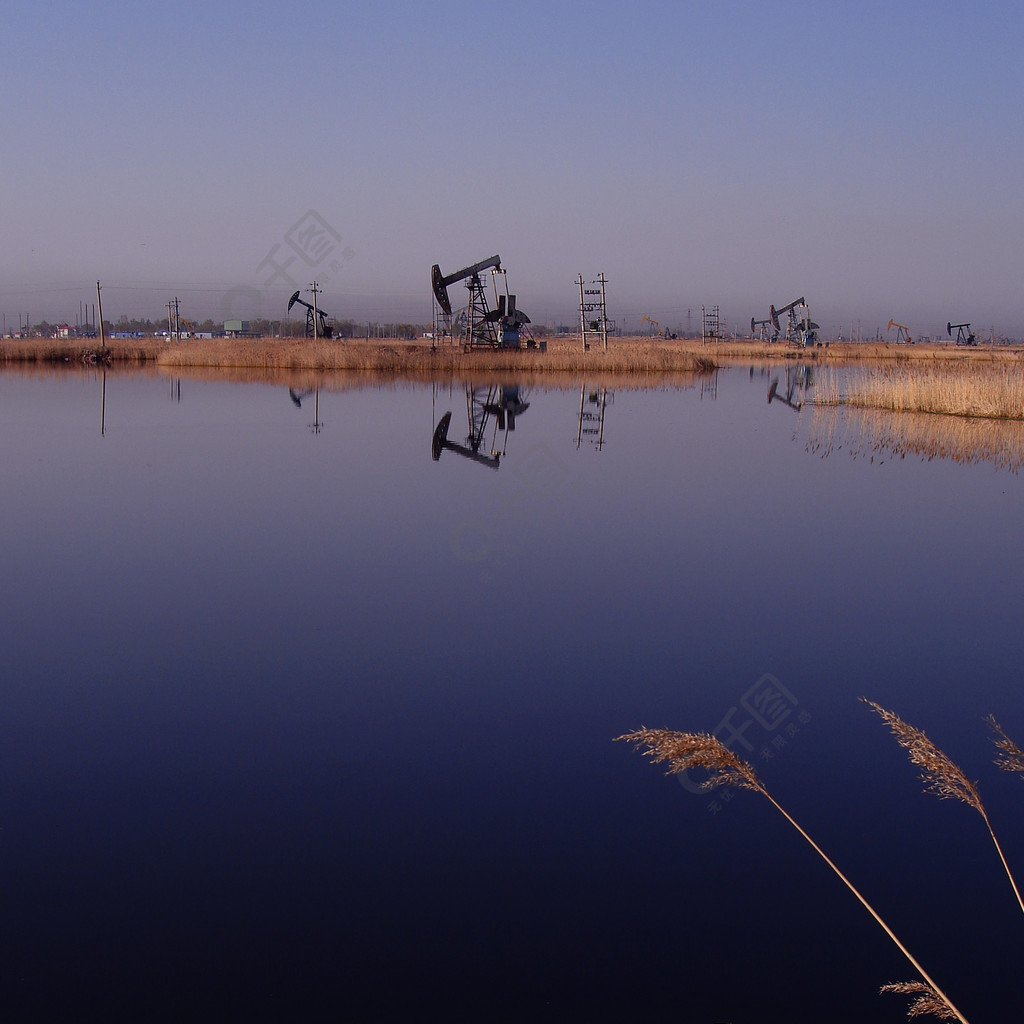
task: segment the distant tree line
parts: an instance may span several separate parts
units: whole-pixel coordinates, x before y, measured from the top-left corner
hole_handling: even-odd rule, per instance
[[[428,326],[406,322],[394,323],[358,323],[351,319],[331,320],[332,334],[337,338],[415,339],[430,330]],[[164,336],[174,331],[173,319],[165,317],[155,319],[132,317],[123,314],[114,321],[104,318],[104,332],[109,335],[123,334],[149,336]],[[255,318],[247,321],[248,327],[247,335],[253,337],[301,338],[305,335],[306,319],[271,320],[266,318]],[[21,329],[21,336],[44,338],[56,338],[66,332],[73,336],[94,336],[99,333],[95,325],[87,323],[76,326],[42,320],[30,327]],[[179,315],[178,326],[182,335],[206,334],[220,337],[224,332],[224,321],[216,322],[209,318],[197,323]]]

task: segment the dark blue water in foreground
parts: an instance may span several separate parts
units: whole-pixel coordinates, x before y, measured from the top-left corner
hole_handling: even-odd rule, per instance
[[[668,1016],[677,1021],[903,1021],[905,999],[877,994],[879,984],[915,977],[897,949],[785,821],[756,793],[695,795],[611,737],[641,725],[715,731],[756,764],[773,795],[822,843],[972,1022],[1021,1019],[1019,969],[1024,921],[978,814],[922,792],[914,767],[858,696],[869,696],[921,727],[975,778],[1010,862],[1024,879],[1024,781],[996,770],[983,716],[992,712],[1023,746],[1024,482],[987,464],[820,455],[808,449],[809,416],[765,400],[770,378],[743,368],[689,388],[615,389],[599,435],[579,433],[580,389],[530,390],[497,469],[429,445],[435,422],[451,409],[450,441],[467,440],[466,389],[413,386],[320,391],[318,435],[311,395],[297,408],[284,387],[108,375],[101,437],[99,375],[0,376],[2,637],[0,696],[0,1010],[5,1020],[547,1020]],[[585,429],[599,429],[598,406],[584,390]]]

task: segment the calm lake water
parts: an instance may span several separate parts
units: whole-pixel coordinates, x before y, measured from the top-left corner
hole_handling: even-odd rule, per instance
[[[127,1020],[570,1020],[668,1015],[678,1021],[904,1021],[904,997],[877,995],[880,984],[915,976],[888,938],[769,803],[751,792],[695,794],[613,737],[641,725],[714,731],[756,766],[775,797],[828,851],[972,1022],[1021,1019],[1019,972],[1024,922],[980,817],[966,806],[923,794],[915,768],[858,696],[869,696],[923,729],[975,778],[1010,863],[1024,880],[1024,781],[995,769],[984,716],[992,712],[1023,746],[1024,482],[994,462],[875,445],[863,426],[795,410],[805,396],[797,371],[736,368],[674,388],[574,387],[466,391],[464,386],[323,387],[316,395],[273,385],[72,372],[62,376],[1,375],[3,644],[0,731],[3,1020]],[[468,411],[484,416],[486,436],[471,459]],[[435,426],[449,410],[448,446],[430,451]],[[515,429],[493,432],[502,399]]]

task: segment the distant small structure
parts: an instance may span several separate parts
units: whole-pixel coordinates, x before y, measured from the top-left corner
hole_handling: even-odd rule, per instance
[[[247,336],[251,334],[251,322],[246,320],[234,319],[224,321],[224,333],[225,337],[236,337]]]

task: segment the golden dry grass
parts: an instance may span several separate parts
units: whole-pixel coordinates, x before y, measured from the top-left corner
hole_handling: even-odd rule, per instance
[[[89,356],[100,356],[102,352],[98,339],[2,339],[0,343],[0,363],[11,365],[26,364],[40,364],[77,366],[91,361]],[[138,365],[155,362],[161,351],[167,347],[167,343],[157,338],[121,339],[107,339],[105,350],[112,364]]]
[[[433,349],[428,342],[368,342],[357,339],[319,342],[254,339],[193,342],[170,346],[158,356],[161,367],[213,366],[355,371],[423,377],[464,375],[486,371],[515,371],[529,375],[556,372],[614,372],[648,374],[706,371],[716,368],[711,357],[676,343],[630,342],[617,339],[605,350],[593,347],[585,353],[578,341],[551,339],[546,350],[479,350],[468,352],[454,345],[440,345]]]
[[[790,359],[837,365],[852,363],[988,366],[1021,364],[1022,354],[1015,349],[985,347],[966,349],[949,345],[899,346],[882,343],[836,344],[826,347],[802,349],[782,343],[772,345],[751,340],[715,341],[653,339],[649,337],[618,337],[610,339],[607,352],[598,342],[586,353],[578,336],[547,337],[547,352],[506,350],[464,352],[459,346],[441,345],[432,351],[429,340],[391,341],[352,339],[313,342],[306,339],[190,339],[175,343],[158,338],[123,339],[108,338],[106,343],[112,362],[156,362],[172,368],[224,366],[235,369],[340,370],[426,376],[437,373],[460,374],[484,370],[525,372],[538,375],[554,372],[603,372],[649,374],[704,371],[728,363],[772,362]],[[68,363],[78,361],[84,352],[98,350],[98,340],[4,339],[0,344],[0,362]]]
[[[970,366],[923,365],[887,367],[869,372],[852,374],[842,386],[833,381],[815,397],[816,404],[848,405],[896,411],[932,413],[977,418],[1024,420],[1024,365],[1018,362],[980,363]]]

